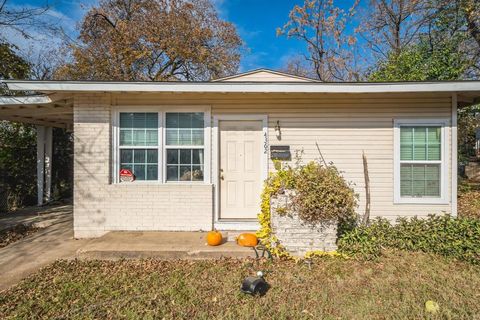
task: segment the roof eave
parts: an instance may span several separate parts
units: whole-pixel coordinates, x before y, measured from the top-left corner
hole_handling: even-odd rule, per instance
[[[212,93],[397,93],[408,92],[412,93],[419,92],[480,92],[480,81],[454,82],[438,82],[428,83],[424,82],[404,83],[292,83],[252,83],[218,82],[202,83],[180,82],[121,82],[41,81],[10,80],[5,82],[10,90],[17,91],[52,92],[171,92]]]

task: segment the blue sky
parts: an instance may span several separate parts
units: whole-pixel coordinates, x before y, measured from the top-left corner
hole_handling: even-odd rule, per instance
[[[299,41],[276,36],[276,29],[284,25],[288,20],[288,15],[295,4],[302,4],[304,0],[212,0],[222,18],[235,24],[239,33],[246,45],[241,64],[240,71],[244,71],[264,67],[278,70],[284,66],[288,58],[305,52],[305,45]],[[97,4],[98,0],[88,0],[84,1],[74,0],[50,0],[53,9],[50,13],[50,18],[57,23],[62,25],[67,32],[72,36],[76,35],[75,25],[83,16],[86,11],[93,5]],[[47,0],[10,0],[9,4],[15,6],[40,6]],[[8,37],[23,49],[29,46],[37,48],[42,46],[42,40],[32,44],[12,34]]]
[[[241,71],[264,67],[274,69],[279,69],[284,66],[289,57],[300,54],[305,51],[305,45],[299,41],[276,36],[276,29],[283,26],[288,20],[288,16],[294,5],[303,3],[303,1],[281,0],[225,0],[221,1],[216,1],[216,5],[222,18],[235,24],[240,35],[246,44],[247,48],[241,64]]]

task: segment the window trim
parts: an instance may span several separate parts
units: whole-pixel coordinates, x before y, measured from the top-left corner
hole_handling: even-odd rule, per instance
[[[112,154],[110,167],[112,171],[111,174],[111,184],[120,184],[119,169],[119,162],[120,148],[119,144],[120,124],[120,113],[127,112],[138,113],[147,112],[158,112],[158,180],[136,180],[128,185],[160,184],[171,185],[179,184],[182,185],[188,185],[211,184],[211,163],[210,159],[211,141],[211,106],[204,105],[192,106],[185,105],[179,106],[112,106],[112,116],[111,123],[112,129],[111,150]],[[204,143],[203,147],[198,147],[204,149],[204,177],[203,181],[166,181],[166,164],[164,160],[166,156],[165,135],[165,116],[167,112],[204,112]],[[137,148],[142,149],[146,148],[142,146]],[[136,148],[132,146],[128,149]],[[192,149],[192,147],[187,148]]]
[[[449,125],[449,119],[394,119],[394,204],[448,204],[447,193],[448,195],[448,183],[449,175],[448,171],[449,157],[449,144],[447,140],[447,133],[446,129]],[[400,150],[401,146],[400,139],[400,126],[440,126],[441,130],[441,161],[400,161]],[[409,163],[440,164],[440,197],[401,197],[400,192],[400,171],[401,163]]]
[[[203,145],[168,145],[167,147],[166,140],[166,114],[169,113],[195,112],[201,112],[199,111],[189,111],[167,110],[162,113],[162,121],[165,125],[162,131],[162,140],[166,142],[163,145],[163,158],[166,160],[162,168],[162,174],[163,178],[162,182],[167,184],[181,184],[190,183],[195,184],[204,183],[205,179],[206,163],[206,138],[205,133],[206,129],[206,125],[205,112],[204,115],[204,138]],[[204,171],[204,181],[167,181],[167,149],[189,149],[187,150],[195,149],[204,149],[204,165],[203,163]]]

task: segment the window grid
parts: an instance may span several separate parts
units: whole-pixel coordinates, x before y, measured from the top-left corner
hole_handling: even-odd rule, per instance
[[[441,187],[442,179],[442,164],[443,160],[442,151],[442,126],[436,125],[431,126],[413,125],[400,125],[400,169],[400,197],[405,198],[440,198],[442,193]],[[419,129],[425,129],[425,139],[423,147],[425,150],[425,160],[415,160],[415,147],[419,145],[415,139],[415,131]],[[408,129],[409,127],[412,131],[411,150],[412,159],[406,160],[402,159],[403,156],[402,147],[411,145],[402,144],[402,129]],[[439,160],[429,160],[430,155],[429,150],[430,145],[438,147],[438,156]],[[439,136],[439,143],[430,143],[429,138],[429,134],[431,130],[435,130]],[[432,170],[436,171],[437,177],[428,176],[428,171],[433,172]]]
[[[191,154],[196,150],[201,150],[203,155],[201,163],[178,164],[179,169],[179,173],[177,182],[204,182],[204,175],[205,165],[204,161],[205,139],[205,112],[138,112],[120,111],[118,117],[119,121],[117,130],[118,134],[116,163],[119,169],[129,169],[134,171],[137,165],[137,172],[140,168],[144,174],[135,174],[138,181],[150,181],[167,182],[167,160],[166,155],[168,149],[189,150]],[[184,125],[172,129],[178,132],[176,144],[167,145],[167,127],[166,118],[169,113],[174,114],[185,119],[185,116],[192,118],[191,123],[192,127],[188,128]],[[134,159],[130,162],[122,161],[122,152],[124,156],[126,152],[131,151],[132,156],[142,150],[145,152],[145,162],[138,162]],[[190,167],[190,180],[182,180],[180,174],[180,166]],[[181,129],[183,133],[188,131],[190,137],[189,144],[179,144],[180,134]],[[156,158],[156,163],[146,161],[147,153],[151,150],[157,151]],[[135,119],[130,121],[131,123],[124,127],[121,126],[125,123],[125,114]],[[146,119],[153,114],[157,115],[156,122],[152,122],[151,119]],[[148,133],[155,132],[157,138],[149,139]],[[139,127],[140,120],[143,120],[144,128]],[[135,136],[134,131],[145,132]],[[141,119],[139,120],[141,114],[145,115],[145,119]],[[127,131],[133,132],[129,135],[124,133]],[[125,140],[126,135],[129,139]],[[156,170],[156,174],[152,172]]]
[[[165,165],[163,166],[164,170],[164,182],[168,183],[177,182],[204,182],[204,174],[205,164],[203,160],[205,147],[204,142],[205,129],[204,128],[204,112],[165,112],[164,121],[165,124],[164,133],[165,148],[164,153]],[[180,152],[185,152],[189,149],[191,155],[197,150],[202,153],[202,161],[197,163],[181,163],[180,156]],[[169,155],[175,150],[178,154],[178,163],[169,163]],[[191,134],[185,136],[187,132]]]
[[[159,175],[161,147],[159,140],[160,134],[160,114],[157,112],[119,112],[119,126],[118,157],[117,161],[120,169],[128,169],[135,175],[135,179],[139,181],[159,181]],[[140,136],[142,139],[135,141],[135,136],[134,131],[146,133]],[[153,139],[148,139],[147,132],[154,133]],[[124,140],[129,136],[121,133],[132,132],[130,139]],[[131,151],[131,157],[128,156],[129,151]]]

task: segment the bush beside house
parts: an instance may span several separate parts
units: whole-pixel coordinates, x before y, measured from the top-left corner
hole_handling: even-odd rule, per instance
[[[280,168],[274,173],[272,173],[266,182],[262,196],[262,211],[259,217],[261,228],[257,234],[262,241],[276,257],[283,257],[310,255],[314,252],[331,252],[336,249],[337,225],[355,219],[356,195],[350,184],[346,182],[338,170],[332,165],[323,165],[313,161],[303,165],[298,165],[294,168],[290,167]],[[281,167],[277,163],[275,167]]]
[[[480,219],[466,218],[453,218],[449,215],[439,216],[430,215],[427,219],[411,218],[399,218],[394,225],[384,219],[378,219],[366,226],[360,226],[344,234],[338,241],[339,251],[350,256],[366,259],[378,258],[384,249],[396,249],[438,254],[480,265]]]

